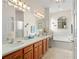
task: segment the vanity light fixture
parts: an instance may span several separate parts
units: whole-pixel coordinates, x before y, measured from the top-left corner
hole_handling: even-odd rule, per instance
[[[41,14],[42,13],[37,12],[37,15],[43,17],[45,16]]]
[[[61,3],[65,0],[56,0],[56,3]]]
[[[44,18],[44,15],[38,12],[34,14],[36,15],[34,16]]]
[[[24,9],[30,10],[30,7],[28,6],[26,6],[25,2],[24,2],[21,0],[8,0],[8,3],[9,5],[19,9],[23,11],[26,10]]]

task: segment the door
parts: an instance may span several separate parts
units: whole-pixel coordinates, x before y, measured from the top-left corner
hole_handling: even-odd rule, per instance
[[[36,47],[34,47],[34,59],[39,59],[39,56],[38,53],[39,55],[38,50],[38,46]]]
[[[49,39],[47,37],[46,46],[46,50],[48,50],[48,48],[49,44],[48,46]]]
[[[46,39],[44,39],[43,42],[43,54],[45,54],[46,50]]]
[[[41,59],[42,55],[42,45],[39,45],[39,59]]]
[[[33,51],[32,50],[30,51],[25,54],[24,55],[24,59],[33,59]]]

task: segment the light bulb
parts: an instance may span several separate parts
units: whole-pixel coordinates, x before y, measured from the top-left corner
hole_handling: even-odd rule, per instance
[[[30,10],[30,8],[31,7],[27,6],[27,9]]]
[[[21,6],[20,8],[19,6],[19,10],[22,10]]]
[[[56,2],[59,2],[59,0],[56,0]]]
[[[8,5],[10,6],[14,6],[13,5],[12,3],[8,1]]]
[[[17,3],[17,0],[13,0],[14,3]]]
[[[14,5],[14,8],[18,8],[18,6]]]
[[[40,17],[35,13],[33,14],[37,17]]]
[[[56,0],[56,2],[63,2],[63,0]]]
[[[43,16],[41,13],[37,12],[37,15],[42,16]]]
[[[22,11],[25,11],[25,9],[22,9]]]
[[[21,8],[22,6],[22,2],[20,2],[18,3]]]
[[[23,4],[23,8],[26,8],[26,6],[27,5]]]

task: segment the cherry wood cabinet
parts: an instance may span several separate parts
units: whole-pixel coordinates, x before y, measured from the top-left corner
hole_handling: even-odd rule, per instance
[[[33,50],[29,51],[25,54],[24,55],[24,59],[33,59],[33,51],[31,51]]]
[[[38,48],[39,47],[34,47],[34,59],[39,59]]]
[[[4,57],[3,59],[23,59],[23,50],[19,50],[19,51],[14,52],[11,54]]]
[[[1,59],[11,59],[11,55],[8,55],[3,58]]]
[[[43,42],[41,40],[39,43],[39,59],[41,59],[41,58],[43,54],[43,48],[42,50],[43,44],[42,46]]]
[[[43,40],[43,54],[45,54],[47,52],[49,44],[48,46],[48,44],[49,40],[47,38]]]
[[[24,59],[33,59],[33,45],[31,45],[25,48],[24,49]]]
[[[43,54],[45,54],[48,49],[48,39],[45,39],[41,40],[28,46],[21,49],[10,54],[3,57],[2,59],[42,59]]]
[[[43,54],[45,54],[47,50],[47,40],[45,38],[43,41]]]
[[[23,50],[19,50],[19,51],[13,53],[12,55],[12,59],[23,59]]]
[[[41,59],[42,55],[42,41],[40,41],[34,44],[34,59]]]
[[[47,40],[46,45],[46,50],[48,50],[49,44],[49,39],[47,38],[46,42]]]

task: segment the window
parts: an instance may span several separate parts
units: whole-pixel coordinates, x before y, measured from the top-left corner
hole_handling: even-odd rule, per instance
[[[59,17],[58,20],[58,29],[65,29],[66,27],[66,20],[67,20],[65,16],[61,16],[63,17]]]

